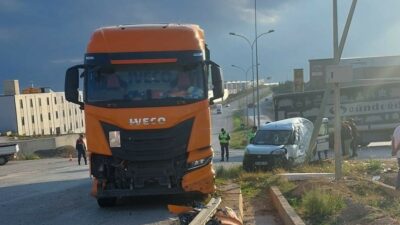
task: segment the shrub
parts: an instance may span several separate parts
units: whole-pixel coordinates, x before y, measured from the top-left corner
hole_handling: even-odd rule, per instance
[[[41,158],[37,155],[33,153],[31,154],[25,154],[21,153],[18,155],[18,159],[21,160],[36,160]]]
[[[368,160],[366,168],[368,174],[370,174],[375,175],[380,174],[380,173],[383,168],[382,162],[377,160],[371,160],[373,159],[369,160]]]
[[[219,166],[216,170],[216,176],[217,178],[226,179],[233,179],[238,178],[242,171],[242,167],[240,166],[233,166],[229,168],[224,168],[223,166]]]
[[[305,217],[310,220],[311,224],[320,224],[326,219],[344,207],[344,201],[342,197],[331,193],[327,193],[323,190],[314,189],[306,193],[301,202],[301,207],[303,208]]]

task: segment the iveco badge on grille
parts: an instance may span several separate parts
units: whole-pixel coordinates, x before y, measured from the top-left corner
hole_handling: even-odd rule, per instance
[[[166,120],[166,118],[164,117],[147,117],[145,118],[130,118],[129,121],[129,125],[133,126],[142,125],[150,125],[165,124]]]

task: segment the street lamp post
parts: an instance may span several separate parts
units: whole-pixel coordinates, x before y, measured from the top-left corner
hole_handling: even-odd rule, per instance
[[[247,75],[250,69],[252,69],[252,66],[250,67],[246,70],[243,68],[239,66],[233,65],[231,65],[231,66],[240,70],[245,74],[245,91],[247,88],[247,81],[248,83]],[[246,124],[247,128],[249,124],[249,120],[248,105],[248,97],[246,93]],[[254,91],[253,92],[254,94]]]
[[[255,79],[254,66],[256,67],[257,73],[257,98],[259,98],[258,73],[258,64],[259,66],[258,59],[258,53],[256,56],[256,66],[254,63],[254,44],[257,43],[257,39],[264,35],[274,32],[274,30],[272,29],[268,31],[260,34],[251,42],[250,41],[246,36],[232,32],[229,33],[229,35],[235,36],[239,37],[243,39],[249,44],[251,51],[251,64],[252,72],[253,98],[253,106],[254,106],[256,102],[255,97],[255,85],[254,87]],[[260,120],[259,103],[259,99],[257,99],[257,106],[258,126],[260,126]],[[253,124],[255,127],[256,123],[256,117],[255,108],[253,111]],[[257,50],[257,44],[256,46],[256,52]]]

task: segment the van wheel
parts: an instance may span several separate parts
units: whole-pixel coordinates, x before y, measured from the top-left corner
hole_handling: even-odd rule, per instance
[[[8,161],[9,160],[5,157],[0,157],[0,165],[5,165]]]
[[[97,199],[98,205],[102,208],[111,207],[115,205],[116,203],[117,198],[115,197],[109,197],[105,198],[99,198]]]

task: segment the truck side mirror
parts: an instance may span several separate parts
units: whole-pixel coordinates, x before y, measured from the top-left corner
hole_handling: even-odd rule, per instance
[[[79,101],[79,90],[78,92],[79,84],[79,68],[83,68],[83,66],[81,65],[76,65],[78,66],[74,66],[67,69],[65,79],[65,97],[67,101],[80,105],[81,109],[83,109],[84,103]]]
[[[220,66],[213,62],[209,62],[211,63],[211,74],[213,89],[213,96],[210,100],[210,102],[211,102],[216,99],[221,98],[224,96],[224,92],[222,76],[222,72]]]

